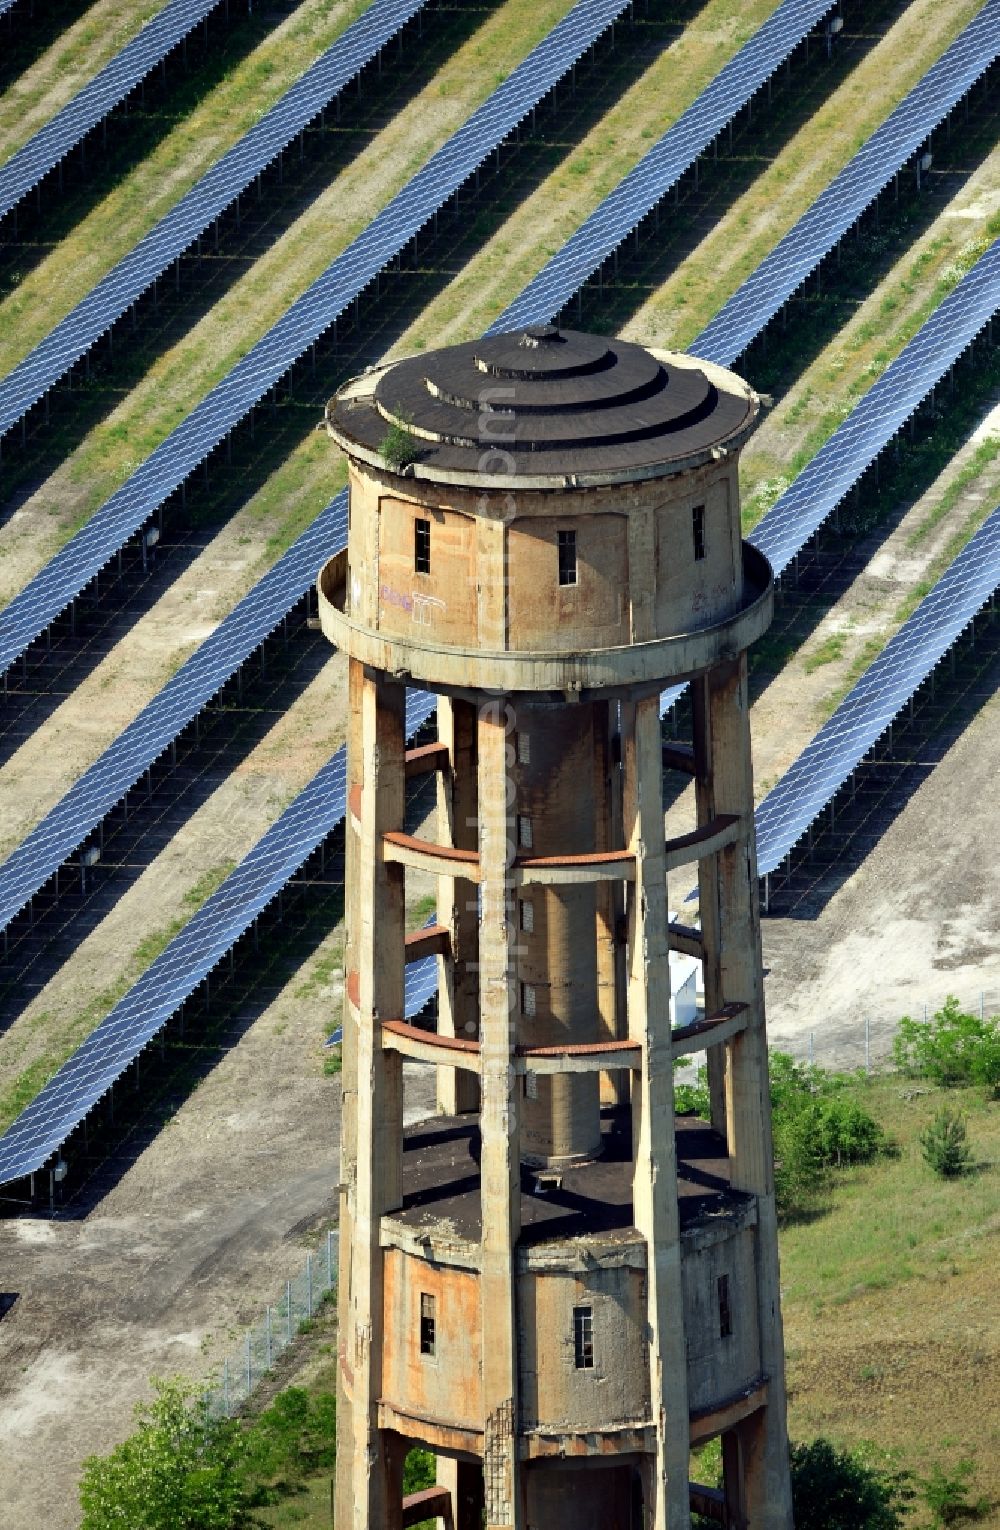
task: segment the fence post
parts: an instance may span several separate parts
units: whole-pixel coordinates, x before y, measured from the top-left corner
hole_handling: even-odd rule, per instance
[[[271,1308],[269,1304],[266,1309],[265,1323],[266,1343],[266,1367],[269,1372],[272,1365],[272,1347]]]
[[[311,1253],[307,1253],[306,1266],[307,1288],[307,1317],[311,1320],[313,1313],[313,1290],[312,1267],[312,1257]]]
[[[864,1020],[865,1036],[865,1066],[866,1074],[870,1074],[871,1069],[870,1050],[870,1016],[866,1015]]]
[[[286,1283],[287,1328],[287,1341],[290,1343],[292,1339],[292,1305],[291,1282],[289,1279]]]
[[[980,996],[980,1018],[981,1024],[984,1020],[984,991],[981,991]]]
[[[223,1366],[223,1403],[224,1413],[227,1418],[230,1416],[229,1397],[229,1373],[228,1358],[225,1358]]]
[[[814,1066],[814,1031],[809,1031],[809,1046],[808,1053],[810,1066]]]
[[[332,1268],[332,1248],[333,1236],[332,1229],[328,1229],[326,1244],[327,1262],[327,1290],[331,1289],[333,1285]]]
[[[248,1329],[246,1335],[246,1367],[247,1397],[249,1398],[252,1391],[252,1342],[251,1330]]]

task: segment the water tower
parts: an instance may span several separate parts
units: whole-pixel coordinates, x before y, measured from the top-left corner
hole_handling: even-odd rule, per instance
[[[735,1528],[791,1530],[784,1380],[754,837],[745,650],[769,623],[773,596],[767,562],[741,539],[737,463],[759,402],[740,378],[703,361],[546,326],[428,353],[368,371],[329,403],[327,427],[350,461],[349,542],[319,577],[323,630],[349,657],[346,1000],[344,1029],[337,1530],[395,1530],[433,1515],[458,1530],[683,1530],[693,1508]],[[670,1031],[668,954],[674,948],[704,961],[705,1019]],[[673,1059],[708,1049],[713,1121],[674,1116]],[[439,956],[439,1017],[433,1032],[404,1019],[404,965],[431,951]],[[407,1057],[437,1069],[438,1116],[404,1130],[402,1077]],[[665,837],[663,767],[689,772],[697,806],[687,833]],[[679,680],[691,682],[693,742],[663,745],[659,694]],[[438,695],[437,742],[408,750],[404,714],[407,684]],[[420,837],[406,827],[406,780],[428,770],[437,776],[436,832]],[[723,1440],[724,1491],[712,1493],[689,1483],[690,1446],[719,1434]],[[414,872],[437,879],[437,923],[407,936],[404,895]],[[402,1461],[415,1444],[437,1454],[439,1489],[403,1504]],[[668,919],[668,881],[678,903],[698,876],[701,928]]]

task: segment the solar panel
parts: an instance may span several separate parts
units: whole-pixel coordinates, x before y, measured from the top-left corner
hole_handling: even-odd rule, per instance
[[[83,774],[0,867],[0,929],[5,927],[141,776],[220,689],[314,583],[319,567],[346,538],[347,516],[346,491],[335,498],[265,576],[235,607],[124,731]]]
[[[879,194],[1000,54],[1000,0],[989,0],[953,43],[751,275],[689,347],[692,354],[723,365],[731,365]]]
[[[342,747],[281,815],[238,866],[0,1138],[0,1185],[24,1177],[41,1168],[144,1048],[345,816],[346,756]],[[436,709],[436,697],[414,691],[407,696],[407,734],[412,734]]]
[[[492,334],[554,319],[579,289],[688,170],[833,5],[833,0],[784,0],[658,142],[587,219],[488,330]]]
[[[4,672],[80,592],[139,527],[191,473],[410,241],[499,144],[515,129],[592,44],[630,4],[632,0],[579,0],[565,17],[249,351],[0,614],[0,673]]]
[[[4,216],[99,123],[219,4],[221,0],[169,0],[162,10],[144,25],[137,35],[40,130],[0,168],[0,219]]]
[[[996,240],[932,314],[752,532],[747,539],[763,552],[779,576],[854,486],[865,471],[1000,308],[1000,239]],[[661,716],[681,698],[686,686],[671,686],[661,694]]]
[[[1000,511],[997,507],[910,617],[902,626],[756,811],[758,867],[761,876],[774,870],[838,790],[1000,584]]]
[[[2,16],[11,10],[18,2],[18,0],[0,0],[0,16]]]
[[[237,198],[364,68],[407,22],[427,5],[429,0],[376,0],[296,82],[282,98],[203,176],[157,224],[0,383],[0,437],[11,429],[44,394],[69,370]]]

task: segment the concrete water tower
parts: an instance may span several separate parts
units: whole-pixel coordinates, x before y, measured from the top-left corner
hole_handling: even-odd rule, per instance
[[[323,630],[349,657],[346,989],[343,1081],[337,1530],[394,1530],[435,1514],[455,1530],[681,1530],[694,1507],[729,1526],[789,1530],[791,1523],[745,654],[771,619],[772,589],[766,561],[741,540],[737,460],[759,404],[742,380],[706,362],[546,326],[423,354],[367,372],[329,403],[327,427],[350,461],[349,543],[319,577]],[[673,948],[703,959],[707,1017],[681,1030],[670,1030],[668,953]],[[440,957],[439,1016],[434,1033],[403,1020],[405,962],[432,950]],[[713,1122],[674,1117],[673,1058],[708,1048]],[[403,1128],[403,1059],[429,1061],[437,1071],[437,1117]],[[664,764],[693,776],[698,819],[682,837],[664,837]],[[662,744],[659,692],[676,680],[691,681],[694,725],[690,747]],[[438,694],[438,743],[407,751],[403,709],[408,683]],[[406,778],[427,770],[437,773],[437,831],[432,839],[406,832]],[[405,878],[429,872],[438,884],[437,925],[406,937]],[[714,1495],[689,1484],[690,1445],[722,1435],[725,1491]],[[418,1443],[437,1453],[439,1489],[403,1504],[402,1461]],[[679,897],[699,880],[701,929],[668,921],[668,876]]]

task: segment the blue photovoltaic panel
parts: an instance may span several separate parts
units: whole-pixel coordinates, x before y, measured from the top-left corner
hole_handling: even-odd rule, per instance
[[[4,672],[78,594],[126,541],[323,333],[519,123],[628,6],[631,0],[579,0],[569,13],[222,380],[0,614],[0,673]]]
[[[1000,239],[996,240],[925,322],[916,335],[891,363],[822,448],[750,534],[750,539],[767,557],[778,575],[834,509],[975,337],[988,324],[1000,304]]]
[[[0,1138],[0,1185],[20,1178],[40,1169],[145,1047],[342,819],[345,811],[346,755],[342,747],[296,798],[224,882]],[[412,734],[436,709],[435,697],[415,691],[407,697],[407,733]]]
[[[655,145],[588,218],[489,329],[489,333],[498,333],[554,319],[569,300],[684,174],[832,6],[834,0],[785,0]]]
[[[792,484],[747,537],[768,558],[776,575],[781,573],[843,499],[873,461],[1000,307],[1000,242],[996,241],[933,313]],[[683,694],[685,685],[668,687],[661,695],[661,712],[666,712]]]
[[[17,2],[17,0],[0,0],[0,17],[8,11],[12,9]]]
[[[284,95],[269,112],[236,143],[159,222],[29,354],[0,384],[0,436],[12,428],[129,308],[281,152],[343,90],[412,17],[425,7],[429,0],[377,0]]]
[[[851,774],[931,671],[1000,585],[1000,507],[992,514],[877,658],[755,812],[759,874],[773,871]]]
[[[723,365],[731,365],[866,209],[897,171],[922,144],[1000,54],[1000,0],[989,0],[942,56],[765,259],[689,347],[692,354]]]
[[[157,64],[219,4],[221,0],[170,0],[109,63],[0,169],[0,217],[4,216],[155,68]]]
[[[314,583],[320,566],[346,542],[347,494],[342,491],[211,634],[125,730],[84,773],[0,867],[0,929],[5,927],[199,712]]]

